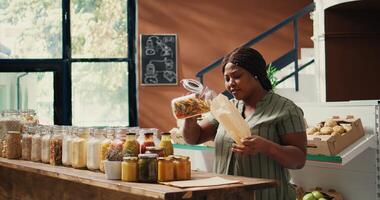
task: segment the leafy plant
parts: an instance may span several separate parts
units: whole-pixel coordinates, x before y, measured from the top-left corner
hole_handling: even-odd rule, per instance
[[[267,70],[267,74],[270,81],[274,89],[276,87],[278,83],[278,79],[274,76],[276,72],[277,74],[278,70],[278,69],[270,63],[268,66]]]

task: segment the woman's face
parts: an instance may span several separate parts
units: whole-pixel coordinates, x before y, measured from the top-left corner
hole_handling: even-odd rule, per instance
[[[242,100],[247,99],[257,91],[258,87],[261,87],[260,82],[252,76],[252,74],[245,69],[237,66],[232,63],[227,63],[225,67],[224,75],[225,85],[226,90],[230,92],[237,100]]]

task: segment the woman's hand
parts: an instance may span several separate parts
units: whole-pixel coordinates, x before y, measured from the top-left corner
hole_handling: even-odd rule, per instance
[[[250,136],[241,140],[242,144],[243,145],[233,144],[232,151],[238,153],[253,155],[255,155],[258,153],[262,153],[266,154],[271,144],[268,140],[264,138],[259,136],[253,135],[254,136]]]

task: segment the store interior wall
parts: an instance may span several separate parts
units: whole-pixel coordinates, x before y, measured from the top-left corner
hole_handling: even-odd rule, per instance
[[[301,0],[297,1],[287,0],[269,0],[265,1],[257,0],[241,0],[237,1],[223,0],[194,0],[190,1],[176,0],[162,0],[158,1],[148,0],[140,0],[137,5],[138,15],[138,40],[141,34],[177,34],[177,46],[178,80],[189,78],[195,79],[196,73],[206,66],[235,48],[241,45],[277,24],[312,2],[311,0]],[[163,131],[167,131],[176,126],[176,121],[172,114],[170,105],[171,99],[187,94],[180,84],[169,86],[141,86],[140,73],[140,62],[138,59],[138,115],[140,127],[155,127]],[[293,47],[293,26],[290,24],[276,33],[253,46],[261,52],[268,63],[285,53]],[[304,48],[309,48],[313,46],[311,39],[312,33],[312,21],[309,15],[305,15],[299,22],[299,47]],[[219,66],[206,75],[204,84],[216,91],[220,92],[224,90],[223,77]],[[140,51],[140,43],[137,50]]]

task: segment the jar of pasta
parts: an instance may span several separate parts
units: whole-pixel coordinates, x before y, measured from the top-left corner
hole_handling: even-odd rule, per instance
[[[104,166],[104,162],[106,159],[107,153],[109,149],[112,140],[113,140],[115,133],[115,129],[110,127],[108,128],[106,128],[106,137],[101,143],[101,159],[99,168],[101,172],[105,173]]]
[[[174,156],[174,162],[173,160],[174,166],[174,176],[175,180],[187,180],[191,179],[191,164],[188,156]]]
[[[173,145],[171,141],[171,137],[170,133],[167,132],[162,134],[161,139],[159,146],[163,148],[164,152],[164,156],[166,157],[170,155],[173,155]]]
[[[67,132],[65,128],[66,127],[59,126],[55,126],[53,130],[53,134],[51,138],[49,143],[50,151],[50,164],[53,165],[61,165],[62,163],[62,143],[63,137],[66,133]]]
[[[8,131],[6,137],[6,154],[8,159],[18,159],[21,157],[21,153],[22,149],[21,144],[22,137],[20,132],[18,131]]]
[[[133,182],[137,182],[138,180],[138,158],[136,157],[124,157],[123,160],[122,165],[122,169],[121,173],[122,173],[121,177],[122,181]]]
[[[89,129],[87,128],[76,128],[76,134],[73,139],[72,142],[72,152],[71,156],[72,160],[71,159],[71,164],[73,168],[81,169],[85,169],[87,164],[87,138],[89,134]]]
[[[159,157],[158,160],[158,182],[162,182],[175,180],[174,179],[174,167],[173,158],[171,157]]]
[[[139,154],[138,159],[139,157],[138,164],[138,180],[141,182],[147,182],[152,183],[157,182],[157,175],[158,169],[157,158],[157,154]]]
[[[40,126],[35,126],[34,129],[34,135],[32,137],[31,157],[31,160],[35,162],[40,162],[41,160],[41,141],[42,133],[41,135],[42,129],[44,127]]]

